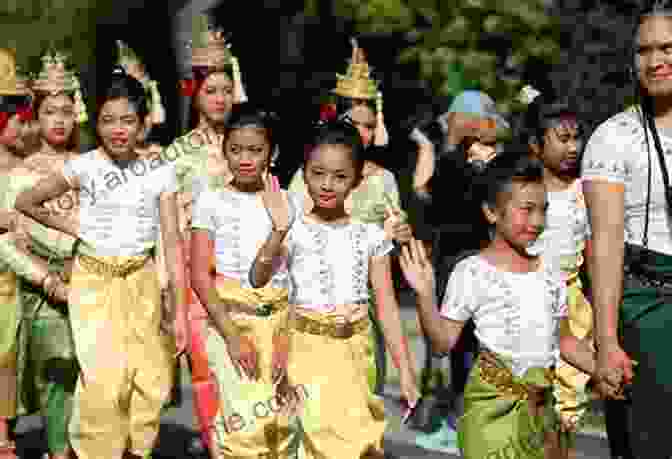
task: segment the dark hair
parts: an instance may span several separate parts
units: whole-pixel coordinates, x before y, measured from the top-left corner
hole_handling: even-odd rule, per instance
[[[29,108],[31,104],[30,98],[29,96],[13,95],[7,96],[0,96],[0,132],[2,132],[6,127],[10,118],[23,109]]]
[[[198,125],[200,121],[200,111],[198,107],[198,95],[200,92],[204,83],[210,75],[218,73],[224,73],[231,81],[233,84],[233,74],[231,69],[228,67],[224,69],[214,71],[203,68],[193,68],[194,88],[193,94],[190,105],[189,124],[190,129],[195,129]]]
[[[231,113],[225,125],[225,135],[224,144],[228,136],[231,131],[243,128],[250,127],[264,129],[270,146],[271,155],[277,144],[276,137],[279,120],[277,115],[273,112],[269,111],[257,104],[246,102],[239,104],[234,104],[232,108]]]
[[[351,124],[343,121],[332,121],[317,126],[311,145],[312,145],[312,151],[323,145],[342,145],[349,148],[357,179],[361,179],[364,166],[364,149],[359,131]],[[304,167],[310,158],[310,154],[305,156]]]
[[[79,124],[75,118],[73,130],[66,145],[66,150],[71,152],[80,150],[80,131]],[[37,92],[33,100],[34,119],[39,120],[39,111],[44,101],[51,95]],[[75,102],[75,95],[71,92],[63,93],[68,96],[74,104]]]
[[[552,91],[541,94],[529,105],[524,116],[518,141],[523,144],[532,143],[537,143],[543,146],[544,137],[549,121],[565,116],[576,116],[578,112],[567,96],[561,96]]]
[[[501,194],[509,190],[510,185],[514,183],[543,183],[543,163],[529,154],[526,147],[522,145],[512,145],[489,162],[483,174],[477,179],[481,190],[481,202],[486,204],[492,208],[496,207],[499,198]]]
[[[337,114],[340,118],[356,106],[365,105],[371,109],[375,115],[376,109],[376,104],[375,99],[354,99],[341,96],[337,96],[336,101],[336,106]]]
[[[142,84],[137,80],[126,73],[123,68],[119,66],[115,66],[112,72],[104,83],[97,99],[97,103],[96,120],[105,102],[110,100],[122,98],[128,98],[129,104],[133,105],[141,122],[144,123],[146,117],[149,113],[148,101],[148,97]]]

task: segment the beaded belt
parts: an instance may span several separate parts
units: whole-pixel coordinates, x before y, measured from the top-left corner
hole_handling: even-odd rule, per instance
[[[300,332],[315,335],[327,336],[336,339],[348,339],[357,334],[360,334],[368,330],[369,324],[369,317],[365,316],[354,322],[347,322],[340,323],[334,322],[328,323],[324,323],[299,314],[297,314],[295,325],[295,329]]]
[[[530,385],[518,382],[514,380],[514,376],[510,368],[502,366],[495,354],[490,351],[481,351],[479,365],[481,376],[485,382],[494,386],[500,391],[506,394],[514,395],[523,400],[527,400],[531,394],[537,394],[551,389]],[[547,368],[545,371],[545,377],[548,382],[552,384],[556,381],[556,376],[553,369]]]
[[[147,256],[140,259],[128,260],[120,264],[106,262],[94,257],[81,254],[78,257],[79,262],[84,269],[88,272],[97,274],[103,277],[120,278],[124,278],[140,270],[146,263],[151,256]]]

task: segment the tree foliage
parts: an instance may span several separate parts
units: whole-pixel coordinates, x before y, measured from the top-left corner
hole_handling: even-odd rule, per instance
[[[352,21],[356,31],[364,33],[405,33],[407,46],[399,50],[398,63],[418,64],[420,79],[429,81],[436,95],[452,96],[466,88],[480,88],[492,95],[505,113],[515,107],[515,96],[525,83],[520,81],[520,71],[530,59],[553,63],[559,54],[559,28],[547,13],[542,0],[456,0],[448,2],[444,0],[332,0],[332,14]],[[320,14],[319,0],[306,0],[306,14]]]

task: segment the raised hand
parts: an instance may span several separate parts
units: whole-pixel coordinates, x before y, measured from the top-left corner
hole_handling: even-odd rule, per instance
[[[413,236],[410,225],[403,220],[400,210],[393,207],[388,204],[385,210],[385,219],[383,227],[388,237],[396,241],[401,244],[405,244],[411,240]]]
[[[401,255],[399,260],[404,276],[408,283],[418,294],[431,295],[434,293],[435,277],[433,268],[422,243],[415,239],[411,239],[409,244],[403,246]]]
[[[281,191],[276,177],[266,173],[264,180],[264,190],[262,193],[262,198],[267,211],[272,221],[274,230],[286,232],[289,228],[290,224],[290,210],[286,195]]]

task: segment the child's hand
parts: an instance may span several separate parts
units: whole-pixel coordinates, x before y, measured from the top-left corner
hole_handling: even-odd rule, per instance
[[[290,224],[290,211],[288,202],[286,200],[284,193],[282,193],[277,182],[277,179],[269,174],[266,175],[264,183],[264,190],[262,193],[262,197],[264,204],[273,223],[274,228],[283,231],[288,231]]]
[[[418,294],[431,295],[434,293],[435,278],[433,268],[421,242],[415,239],[411,239],[409,244],[403,246],[400,261],[401,268],[408,283]]]

